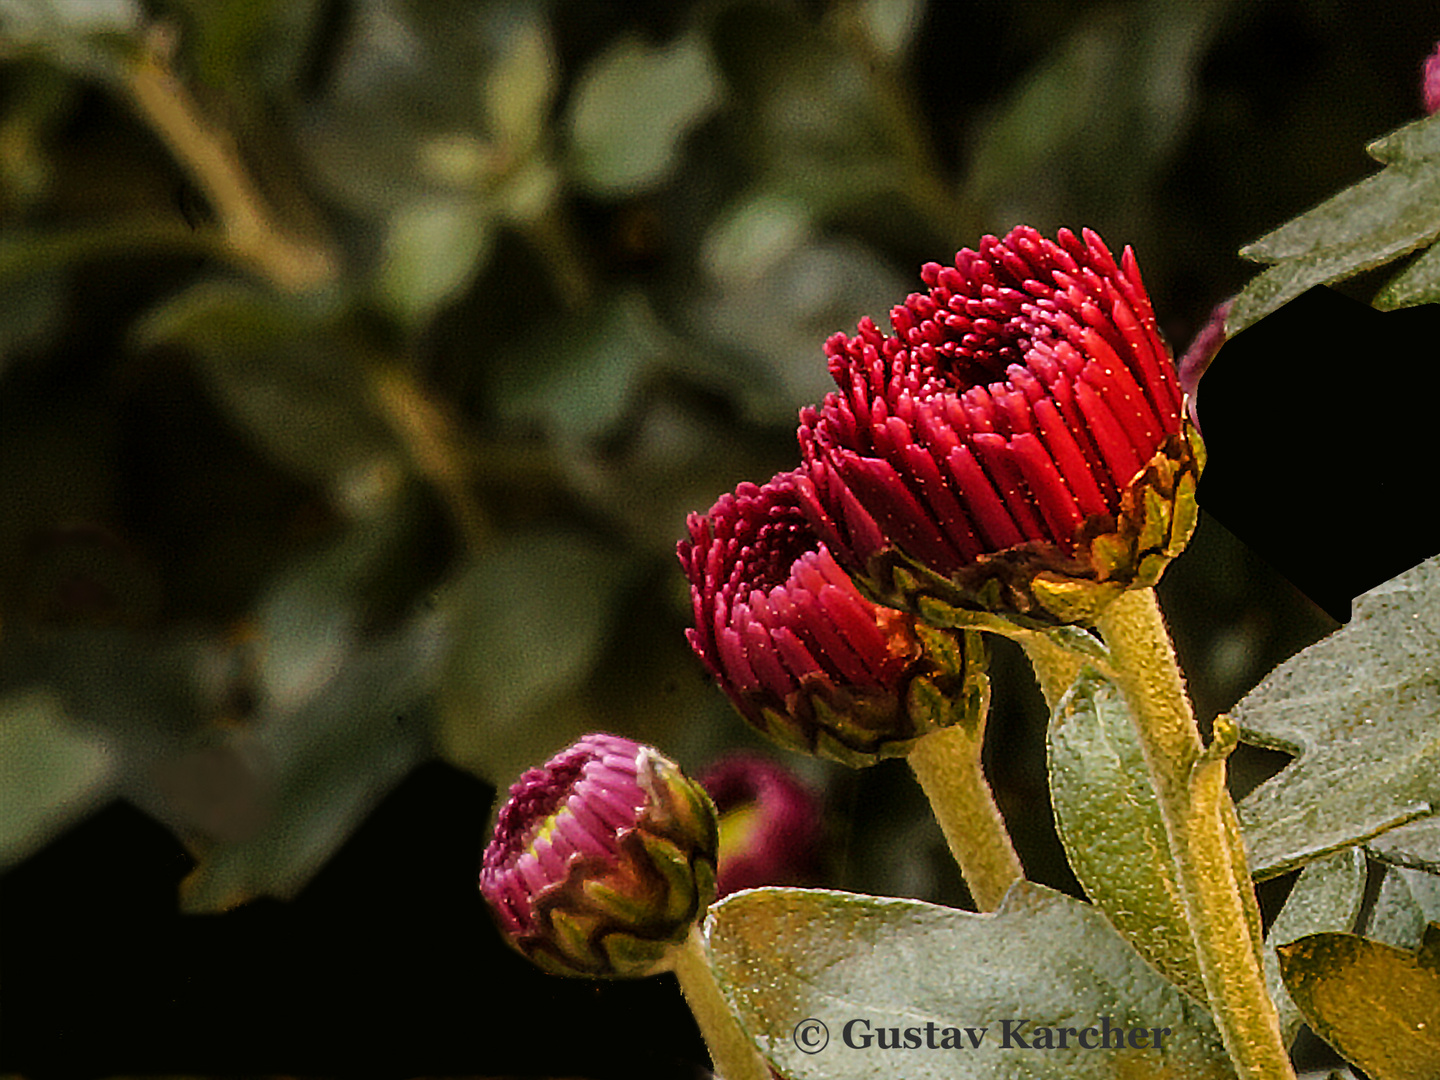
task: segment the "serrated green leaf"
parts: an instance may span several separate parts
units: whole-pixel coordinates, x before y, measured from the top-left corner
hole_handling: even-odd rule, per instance
[[[1232,714],[1247,741],[1299,755],[1296,761],[1247,796],[1238,807],[1253,872],[1258,879],[1276,875],[1333,851],[1358,844],[1440,808],[1440,665],[1440,557],[1433,558],[1358,597],[1351,623],[1281,665],[1242,700]]]
[[[1429,248],[1386,284],[1376,296],[1373,305],[1383,311],[1430,303],[1440,302],[1440,245]]]
[[[1375,1080],[1431,1080],[1440,1073],[1440,973],[1433,947],[1413,953],[1349,934],[1327,933],[1304,938],[1279,949],[1281,969],[1286,986],[1312,1030]]]
[[[34,690],[16,693],[0,701],[0,867],[7,866],[32,853],[59,830],[95,808],[115,786],[119,764],[112,746],[97,736],[78,729],[67,719],[54,696]]]
[[[1087,666],[1055,709],[1048,731],[1049,776],[1057,830],[1074,873],[1090,898],[1132,945],[1170,980],[1203,1003],[1206,995],[1159,804],[1149,781],[1149,773],[1125,700],[1115,684]]]
[[[1432,922],[1440,922],[1440,876],[1402,867],[1387,867],[1364,934],[1367,938],[1412,951],[1420,946],[1426,926]]]
[[[1323,254],[1329,250],[1363,242],[1377,231],[1390,226],[1395,216],[1397,206],[1416,207],[1423,203],[1431,170],[1414,165],[1386,169],[1355,184],[1243,248],[1239,254],[1253,261],[1275,264],[1303,257]]]
[[[1367,153],[1374,159],[1383,163],[1390,164],[1406,160],[1421,161],[1440,157],[1440,113],[1406,124],[1395,131],[1372,142],[1366,148]]]
[[[1332,857],[1312,863],[1301,873],[1267,935],[1263,958],[1266,983],[1276,1007],[1283,1037],[1287,1045],[1293,1041],[1304,1021],[1299,1009],[1289,997],[1282,980],[1277,948],[1306,936],[1327,931],[1347,932],[1353,929],[1363,899],[1365,887],[1365,859],[1359,849],[1351,848]]]
[[[1432,815],[1400,826],[1375,837],[1366,844],[1367,850],[1374,858],[1391,864],[1422,869],[1434,874],[1440,874],[1440,817]]]
[[[1251,281],[1236,299],[1227,318],[1227,333],[1234,335],[1313,286],[1332,283],[1382,265],[1430,243],[1440,232],[1440,159],[1440,125],[1433,116],[1403,127],[1366,147],[1369,153],[1388,168],[1350,187],[1242,249],[1241,256],[1275,265]],[[1389,283],[1376,298],[1376,306],[1386,309],[1428,302],[1436,297],[1440,263],[1433,254],[1423,257]]]
[[[1234,1075],[1206,1011],[1156,973],[1118,936],[1096,909],[1039,885],[1019,881],[996,913],[981,915],[914,901],[814,890],[764,888],[736,894],[714,907],[707,926],[711,960],[723,991],[764,1054],[787,1078],[874,1078],[918,1080],[1063,1078],[1070,1080],[1184,1076],[1191,1080]],[[1004,1020],[1030,1044],[1038,1027],[1084,1029],[1108,1016],[1113,1026],[1171,1029],[1160,1050],[1079,1049],[1073,1041],[1050,1050],[1004,1045]],[[851,1020],[918,1033],[921,1049],[853,1049],[844,1041],[845,1024]],[[811,1017],[829,1026],[829,1045],[817,1054],[802,1053],[793,1040],[796,1026]],[[964,1049],[925,1048],[928,1023],[937,1043],[953,1028]],[[962,1031],[969,1026],[980,1036],[976,1047]]]
[[[1333,283],[1382,265],[1427,244],[1440,235],[1440,167],[1433,163],[1395,165],[1360,183],[1241,251],[1245,258],[1278,263],[1251,281],[1236,298],[1226,319],[1227,334],[1234,335],[1316,285]]]
[[[630,36],[615,43],[584,72],[574,92],[567,122],[572,162],[578,181],[593,193],[607,197],[631,196],[664,181],[676,163],[684,136],[719,105],[724,90],[705,41],[700,35],[690,35],[658,49]]]

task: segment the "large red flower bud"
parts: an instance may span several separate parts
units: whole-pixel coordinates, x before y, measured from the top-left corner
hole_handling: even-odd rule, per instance
[[[690,644],[750,724],[784,746],[861,767],[881,757],[903,755],[920,736],[979,712],[985,699],[984,651],[977,636],[936,630],[899,611],[876,605],[863,597],[812,528],[800,504],[815,499],[802,472],[783,473],[761,487],[748,482],[722,497],[706,515],[692,514],[688,522],[689,539],[678,544],[678,555],[691,583],[695,627],[687,632]]]
[[[837,333],[825,345],[838,390],[801,414],[800,440],[813,499],[805,508],[819,534],[874,598],[935,617],[937,611],[965,609],[1002,613],[1034,626],[1088,622],[1124,587],[1152,584],[1194,528],[1193,493],[1203,452],[1186,422],[1173,360],[1161,337],[1132,252],[1127,247],[1118,263],[1097,235],[1061,230],[1054,242],[1025,226],[1000,239],[987,235],[976,250],[960,250],[953,266],[925,265],[921,276],[928,288],[892,310],[889,337],[866,318],[855,337]]]

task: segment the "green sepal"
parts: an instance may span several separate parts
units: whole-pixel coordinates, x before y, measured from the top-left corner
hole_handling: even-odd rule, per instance
[[[663,969],[670,952],[685,937],[684,933],[676,941],[647,939],[622,932],[614,932],[604,937],[602,946],[611,971],[631,973],[636,977],[657,973]]]

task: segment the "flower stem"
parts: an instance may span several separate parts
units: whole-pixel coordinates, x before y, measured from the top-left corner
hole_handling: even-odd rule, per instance
[[[729,1080],[770,1080],[770,1070],[752,1042],[743,1030],[716,982],[700,927],[697,923],[684,943],[672,951],[671,967],[707,1045],[717,1076]]]
[[[1203,747],[1171,643],[1152,588],[1127,590],[1107,607],[1097,622],[1112,656],[1113,675],[1128,700],[1165,823],[1173,858],[1212,1013],[1241,1080],[1294,1080],[1294,1074],[1252,938],[1253,891],[1240,849],[1227,825],[1233,818],[1225,785],[1225,756],[1234,745],[1233,728],[1217,728],[1217,739],[1208,750]]]
[[[1012,635],[1018,640],[1030,661],[1048,708],[1052,713],[1060,699],[1074,682],[1085,660],[1082,656],[1057,644],[1048,636],[1038,631]]]
[[[1025,874],[982,767],[983,720],[976,731],[961,723],[935,731],[919,739],[909,753],[908,760],[929,801],[974,900],[981,911],[995,911],[1011,885]]]

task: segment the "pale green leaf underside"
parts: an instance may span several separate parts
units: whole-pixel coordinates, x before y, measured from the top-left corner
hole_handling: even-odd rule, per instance
[[[600,196],[629,195],[662,182],[676,162],[684,135],[718,106],[723,94],[723,83],[703,39],[690,35],[659,49],[631,37],[616,42],[584,72],[574,93],[568,120],[573,165],[577,180]]]
[[[1440,808],[1440,576],[1440,557],[1433,558],[1359,597],[1351,623],[1275,669],[1232,712],[1247,741],[1297,754],[1299,759],[1247,796],[1238,807],[1252,871],[1259,878],[1275,876],[1325,854],[1363,842]]]
[[[794,1078],[904,1077],[909,1080],[1064,1078],[1070,1080],[1183,1076],[1190,1080],[1233,1075],[1209,1014],[1163,978],[1117,935],[1097,909],[1036,884],[1019,882],[996,913],[982,915],[910,900],[877,898],[822,890],[760,889],[736,894],[714,907],[708,935],[713,964],[722,987],[748,1030],[784,1076]],[[1078,1049],[1072,1034],[1065,1049],[1003,1047],[1002,1020],[1026,1020],[1022,1034],[1042,1026],[1083,1028],[1108,1016],[1114,1025],[1172,1029],[1161,1049]],[[960,1049],[851,1049],[843,1040],[844,1024],[861,1017],[873,1028],[916,1028],[925,1039],[925,1026],[986,1029],[979,1046]],[[822,1020],[831,1031],[827,1049],[812,1055],[799,1051],[791,1038],[798,1022],[808,1018]]]
[[[112,747],[72,723],[52,696],[39,691],[24,691],[0,700],[0,867],[7,866],[32,853],[57,832],[89,812],[113,788],[118,764]]]
[[[1163,817],[1149,781],[1148,770],[1124,699],[1115,685],[1087,667],[1059,704],[1051,720],[1048,736],[1050,784],[1057,829],[1071,866],[1088,896],[1103,910],[1113,925],[1160,971],[1200,1001],[1207,999],[1168,843]]]

